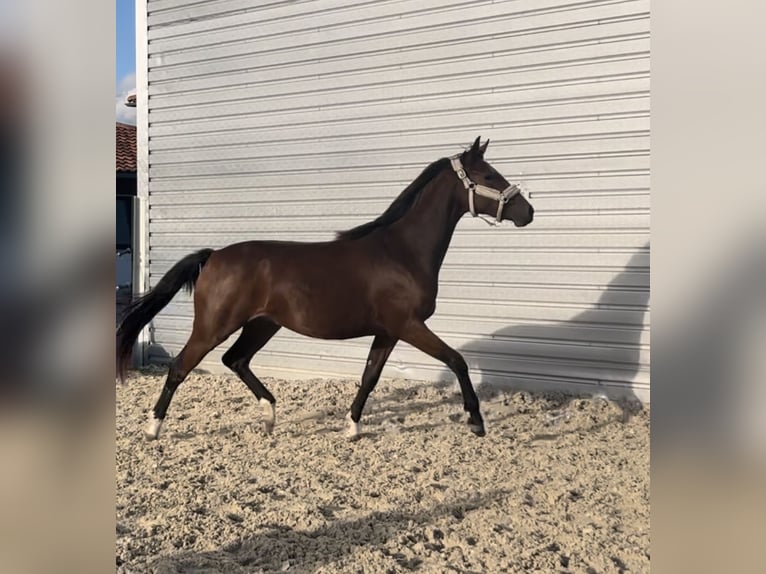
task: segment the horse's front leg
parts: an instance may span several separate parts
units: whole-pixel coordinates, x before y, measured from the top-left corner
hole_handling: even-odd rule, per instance
[[[360,421],[363,408],[369,395],[377,384],[383,368],[390,354],[398,340],[387,336],[376,336],[372,344],[362,378],[361,385],[346,417],[347,421],[346,436],[351,439],[357,439],[361,433],[361,425]]]
[[[422,322],[412,320],[405,326],[400,334],[400,339],[406,342],[447,365],[456,375],[460,386],[463,398],[465,411],[469,413],[468,424],[471,431],[478,436],[485,436],[486,432],[483,419],[480,410],[479,401],[469,377],[467,364],[461,354],[446,344],[437,336]]]

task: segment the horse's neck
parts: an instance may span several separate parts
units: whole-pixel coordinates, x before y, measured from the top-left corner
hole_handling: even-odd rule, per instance
[[[436,277],[450,243],[455,227],[466,210],[455,197],[451,189],[446,187],[452,183],[445,180],[444,174],[440,174],[425,186],[415,203],[405,215],[392,226],[392,230],[401,238],[420,268]]]

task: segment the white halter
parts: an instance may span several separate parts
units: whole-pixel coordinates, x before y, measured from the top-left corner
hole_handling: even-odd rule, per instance
[[[497,190],[481,185],[475,183],[469,178],[460,160],[460,154],[450,157],[450,161],[453,169],[468,191],[469,205],[469,210],[472,216],[477,217],[474,205],[474,193],[487,197],[498,202],[498,207],[495,221],[490,220],[478,214],[479,217],[490,225],[498,225],[502,220],[502,212],[505,205],[516,195],[522,191],[516,184],[511,184],[502,191]]]

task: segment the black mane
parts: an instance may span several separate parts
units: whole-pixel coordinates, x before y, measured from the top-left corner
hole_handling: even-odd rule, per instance
[[[445,157],[428,165],[415,180],[407,186],[383,213],[376,219],[351,229],[337,233],[337,239],[356,239],[367,235],[376,229],[390,225],[402,217],[412,206],[422,190],[445,166],[449,162]]]

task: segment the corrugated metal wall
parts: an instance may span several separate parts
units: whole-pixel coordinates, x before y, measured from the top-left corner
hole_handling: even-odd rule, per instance
[[[249,239],[326,240],[338,231],[374,218],[431,161],[457,152],[479,135],[492,138],[487,157],[499,171],[531,193],[537,216],[530,227],[492,229],[467,215],[458,227],[443,267],[437,312],[428,325],[467,357],[475,379],[520,386],[632,392],[646,401],[649,396],[649,1],[518,0],[505,2],[432,0],[271,2],[155,0],[148,2],[149,268],[151,285],[178,259],[191,250]],[[253,361],[255,372],[301,377],[361,374],[370,340],[318,341],[282,331]],[[181,294],[154,322],[153,359],[179,351],[191,330],[191,300]],[[445,378],[444,368],[401,342],[383,374],[419,379]],[[208,357],[202,368],[219,368],[224,344]]]

